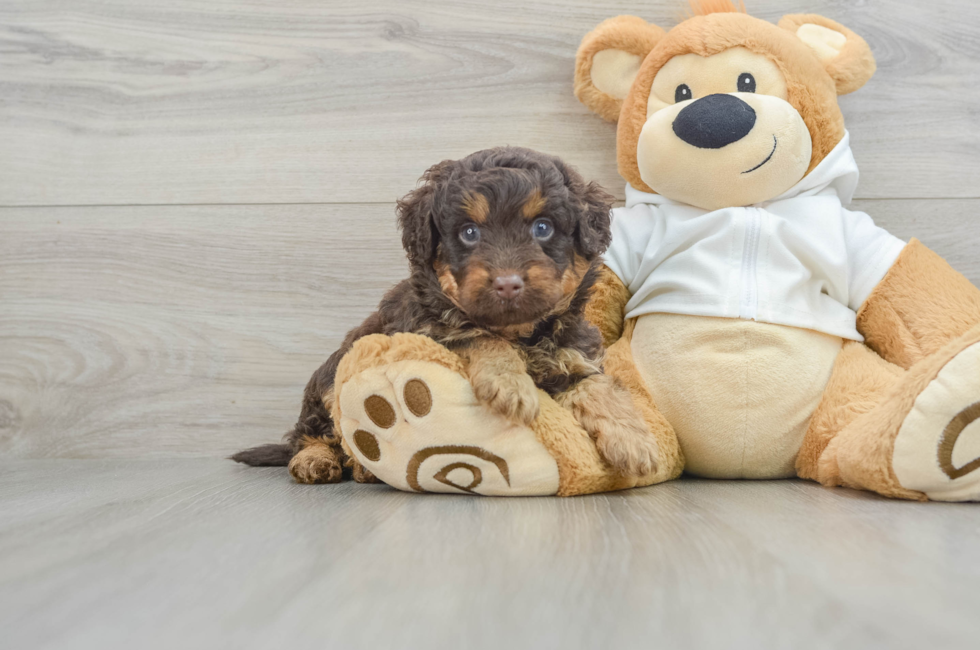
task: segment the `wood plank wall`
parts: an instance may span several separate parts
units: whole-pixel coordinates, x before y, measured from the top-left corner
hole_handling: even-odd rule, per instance
[[[248,3],[226,0],[0,0],[0,453],[31,458],[214,456],[276,437],[292,423],[307,376],[406,270],[393,219],[393,200],[410,190],[427,165],[493,145],[520,144],[560,155],[622,197],[623,186],[615,168],[614,127],[589,114],[571,95],[574,52],[580,37],[606,17],[633,12],[669,28],[683,12],[682,0],[617,1],[254,0]],[[863,176],[856,205],[900,237],[919,237],[980,284],[980,4],[971,0],[749,0],[752,13],[773,21],[785,13],[822,13],[866,36],[878,58],[879,72],[866,88],[841,100]]]

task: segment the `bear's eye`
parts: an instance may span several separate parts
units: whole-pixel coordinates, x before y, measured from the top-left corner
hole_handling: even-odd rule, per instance
[[[753,75],[749,73],[742,73],[738,79],[738,92],[749,93],[756,93],[756,82]]]
[[[480,230],[475,224],[468,224],[463,226],[459,233],[459,238],[464,244],[471,245],[475,245],[480,239]]]
[[[692,99],[692,93],[690,88],[685,84],[681,84],[676,88],[675,93],[675,103],[677,103],[688,100]]]

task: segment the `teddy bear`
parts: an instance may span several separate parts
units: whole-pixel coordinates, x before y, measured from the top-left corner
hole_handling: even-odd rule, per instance
[[[766,479],[798,476],[828,485],[860,488],[891,497],[953,501],[980,499],[980,291],[919,241],[903,242],[874,224],[870,216],[846,208],[856,188],[858,172],[837,98],[862,87],[876,70],[869,44],[846,27],[818,15],[787,15],[775,24],[750,16],[729,0],[691,2],[696,14],[668,31],[634,16],[606,20],[584,38],[576,56],[575,94],[586,107],[617,125],[617,162],[626,183],[626,206],[613,211],[613,241],[605,257],[603,305],[595,304],[607,343],[629,338],[633,361],[655,403],[678,437],[687,473],[704,477]]]
[[[694,14],[668,32],[637,17],[621,16],[605,21],[583,39],[576,59],[575,94],[588,109],[617,124],[617,160],[626,185],[626,206],[612,211],[613,239],[585,314],[602,332],[606,347],[604,371],[626,387],[658,443],[657,470],[639,478],[620,475],[601,460],[592,441],[569,413],[542,393],[540,415],[531,425],[515,424],[491,413],[475,399],[460,358],[420,335],[372,336],[359,340],[338,367],[333,411],[347,451],[368,474],[405,491],[495,495],[573,495],[661,483],[687,473],[701,477],[770,479],[796,477],[913,500],[980,501],[980,291],[919,241],[902,242],[877,226],[868,215],[846,209],[859,178],[837,97],[861,88],[876,70],[868,43],[840,24],[816,15],[788,15],[775,24],[750,16],[729,0],[693,0]],[[386,427],[375,426],[365,408],[371,395],[384,395],[395,413]],[[358,431],[369,432],[372,445],[358,446]]]

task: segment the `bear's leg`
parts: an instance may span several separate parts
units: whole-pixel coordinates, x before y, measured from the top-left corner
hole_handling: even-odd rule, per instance
[[[919,500],[980,501],[980,325],[949,342],[905,371],[874,361],[855,351],[842,361],[839,383],[830,389],[813,422],[813,434],[799,459],[800,475],[818,480],[825,485],[841,485],[874,491],[887,496]],[[821,444],[825,447],[814,467],[813,459]],[[834,413],[845,415],[835,423]]]
[[[796,461],[797,476],[830,485],[840,485],[839,476],[833,472],[821,476],[819,460],[831,441],[856,419],[876,408],[905,373],[903,369],[886,361],[863,344],[853,341],[844,343],[820,402],[811,419]]]
[[[980,323],[980,290],[954,269],[941,257],[930,250],[914,238],[903,250],[899,257],[859,310],[857,318],[857,327],[866,340],[866,344],[888,361],[907,368],[936,353],[951,341],[961,336]]]
[[[358,340],[338,365],[333,413],[344,449],[355,462],[355,478],[376,477],[393,486],[406,491],[496,495],[554,494],[560,488],[557,464],[529,427],[517,424],[479,401],[467,377],[462,359],[427,337],[405,334],[391,336],[373,335]]]
[[[528,426],[516,423],[477,400],[462,359],[430,339],[410,333],[391,336],[372,335],[357,341],[338,367],[333,411],[344,449],[362,470],[401,490],[420,492],[433,491],[463,494],[506,495],[572,495],[628,488],[662,481],[680,474],[678,450],[669,425],[651,416],[652,403],[641,412],[667,453],[661,469],[644,477],[622,476],[602,460],[592,439],[570,412],[540,391],[540,415]],[[623,362],[614,354],[608,367]]]

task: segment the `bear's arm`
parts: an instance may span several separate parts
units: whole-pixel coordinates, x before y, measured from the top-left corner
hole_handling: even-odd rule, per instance
[[[599,329],[602,335],[604,346],[608,348],[622,336],[624,324],[625,307],[630,298],[629,291],[617,275],[603,264],[600,268],[599,278],[591,289],[590,298],[585,310],[585,318]]]
[[[611,242],[603,257],[604,264],[600,267],[599,277],[591,291],[590,300],[585,310],[585,318],[601,331],[604,346],[608,348],[622,336],[624,326],[625,308],[631,297],[630,286],[637,273],[655,229],[658,212],[653,206],[640,205],[632,207],[615,208],[611,212]]]

